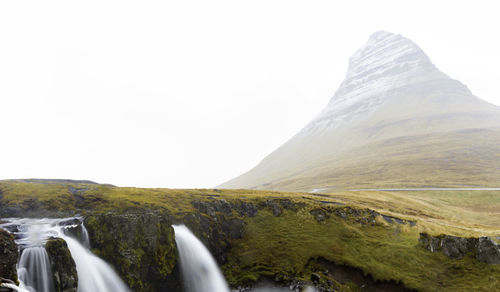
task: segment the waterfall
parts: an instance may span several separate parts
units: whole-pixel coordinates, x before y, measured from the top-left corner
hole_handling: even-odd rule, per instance
[[[84,224],[82,219],[81,225],[82,231],[82,235],[83,239],[82,240],[82,244],[86,247],[84,248],[90,249],[90,242],[88,232]]]
[[[62,237],[66,242],[75,262],[78,275],[78,292],[93,292],[97,291],[101,292],[125,292],[130,290],[127,287],[119,277],[107,263],[93,254],[76,240],[72,238],[63,235]]]
[[[51,228],[51,222],[43,219],[21,219],[14,224],[18,224],[16,235],[20,238],[15,242],[23,249],[17,266],[18,277],[21,284],[20,287],[29,291],[45,291],[50,292],[54,291],[53,277],[48,255],[44,247],[47,238],[56,234]]]
[[[230,292],[227,284],[215,261],[208,250],[198,238],[184,225],[173,225],[175,232],[175,238],[180,258],[180,264],[183,278],[187,292],[205,292],[209,291],[218,292]]]
[[[15,235],[17,244],[21,247],[22,252],[18,265],[18,276],[21,284],[19,289],[25,289],[31,292],[51,292],[55,290],[52,281],[52,273],[47,253],[44,246],[47,240],[51,237],[59,237],[66,241],[71,254],[75,262],[78,278],[78,292],[129,292],[128,288],[120,278],[106,262],[96,256],[88,249],[89,243],[88,233],[81,218],[49,219],[3,219],[6,223],[0,225],[4,229],[8,230]],[[82,243],[64,233],[66,229],[79,226],[73,223],[80,221],[82,233]]]
[[[54,285],[53,285],[51,268],[47,252],[43,246],[35,246],[33,247],[29,247],[23,250],[18,265],[18,270],[23,271],[18,273],[20,281],[26,286],[25,288],[29,290],[40,291],[48,291],[46,292],[54,291]]]

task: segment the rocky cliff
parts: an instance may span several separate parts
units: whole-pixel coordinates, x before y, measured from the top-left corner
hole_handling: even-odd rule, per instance
[[[75,263],[66,242],[60,238],[51,238],[46,242],[45,246],[49,259],[53,276],[53,280],[55,292],[77,292],[78,286],[78,276]]]
[[[0,228],[0,278],[8,279],[12,281],[17,281],[17,276],[16,265],[18,257],[18,251],[17,246],[14,241],[14,237],[8,232]]]
[[[176,269],[177,257],[174,235],[170,220],[161,214],[153,212],[144,213],[137,213],[119,214],[115,213],[93,214],[86,217],[85,222],[89,234],[91,247],[96,254],[112,264],[133,291],[178,291],[179,281]]]
[[[432,252],[441,252],[449,258],[457,260],[463,258],[468,254],[472,254],[478,261],[489,264],[500,264],[500,248],[493,238],[489,237],[472,238],[468,238],[446,235],[432,236],[426,233],[421,233],[420,235],[419,242],[423,247]]]

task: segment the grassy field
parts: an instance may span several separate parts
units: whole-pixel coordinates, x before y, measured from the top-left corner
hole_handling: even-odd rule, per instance
[[[73,213],[125,213],[157,210],[181,219],[187,214],[200,212],[191,204],[194,200],[208,202],[224,199],[231,204],[246,203],[262,206],[269,200],[287,199],[300,208],[295,209],[283,209],[283,213],[276,217],[271,208],[261,207],[255,217],[244,216],[234,211],[229,217],[245,221],[245,232],[243,238],[234,240],[225,265],[221,267],[230,284],[237,286],[264,277],[292,277],[309,281],[311,274],[323,269],[318,259],[325,259],[336,264],[356,268],[378,281],[392,280],[421,291],[500,291],[500,266],[479,263],[471,253],[461,260],[451,260],[441,253],[432,253],[418,245],[419,232],[427,232],[436,235],[445,233],[460,236],[500,235],[500,192],[488,191],[472,191],[380,192],[372,191],[350,192],[334,192],[323,194],[274,192],[270,191],[201,189],[189,190],[164,189],[120,188],[107,185],[72,183],[67,184],[49,183],[30,183],[14,181],[0,181],[0,213],[14,209],[27,214],[34,210],[44,210],[53,215],[66,216]],[[388,223],[379,216],[373,220],[367,207],[386,215],[414,221],[416,225]],[[341,291],[359,291],[353,283],[340,283],[330,276],[322,275],[322,281],[331,280]],[[319,210],[328,216],[319,222],[312,213]],[[353,207],[359,215],[349,215]],[[345,218],[338,216],[339,212],[349,214]],[[216,216],[227,216],[218,212]]]
[[[310,270],[304,269],[311,260],[322,257],[335,263],[359,268],[379,281],[395,280],[403,283],[407,287],[423,291],[497,291],[499,284],[500,267],[478,263],[472,254],[461,260],[451,260],[442,254],[433,254],[417,245],[419,228],[379,224],[372,226],[364,226],[350,222],[346,222],[333,217],[321,223],[314,222],[307,212],[289,213],[282,217],[276,217],[269,213],[255,218],[248,221],[248,235],[235,245],[230,258],[232,262],[224,266],[225,273],[232,282],[237,283],[241,280],[238,276],[251,277],[255,274],[284,275],[294,274],[303,275],[305,281],[314,269]],[[351,291],[344,286],[345,291]]]
[[[500,129],[495,129],[484,130],[449,132],[410,136],[404,136],[373,142],[338,153],[328,154],[329,149],[336,149],[332,146],[327,149],[305,149],[306,154],[327,152],[318,158],[306,157],[295,165],[277,164],[262,170],[257,168],[229,183],[222,185],[231,188],[248,188],[293,191],[309,191],[318,188],[357,189],[389,188],[438,187],[462,187],[467,186],[500,187]],[[291,154],[287,153],[288,157],[295,157]]]
[[[423,231],[434,233],[444,233],[462,236],[473,235],[500,235],[500,191],[404,191],[394,192],[371,191],[345,192],[339,191],[326,195],[331,199],[351,205],[370,208],[391,215],[418,221]]]

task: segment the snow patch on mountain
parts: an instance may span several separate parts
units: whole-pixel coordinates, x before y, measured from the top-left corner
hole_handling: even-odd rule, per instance
[[[382,31],[372,34],[365,46],[356,51],[349,61],[349,68],[345,78],[325,109],[309,124],[301,132],[307,132],[315,130],[333,129],[352,121],[359,121],[369,116],[391,96],[391,91],[414,84],[431,80],[446,78],[447,76],[440,72],[431,62],[427,55],[412,41],[400,35]]]

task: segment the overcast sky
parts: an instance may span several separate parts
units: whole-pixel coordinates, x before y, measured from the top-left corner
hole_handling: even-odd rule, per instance
[[[349,57],[366,42],[370,34],[379,30],[400,33],[416,42],[442,71],[466,84],[474,94],[500,106],[499,82],[500,54],[500,10],[494,1],[274,1],[270,0],[258,1],[101,1],[0,1],[0,178],[61,178],[86,179],[123,186],[168,187],[177,188],[212,187],[245,172],[296,133],[325,106],[344,77]]]

